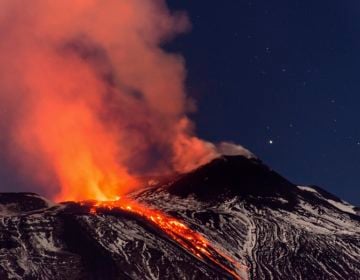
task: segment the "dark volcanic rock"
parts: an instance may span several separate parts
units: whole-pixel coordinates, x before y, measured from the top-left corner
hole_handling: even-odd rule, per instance
[[[177,217],[207,238],[217,248],[241,264],[236,272],[244,279],[360,279],[360,220],[357,213],[358,209],[317,187],[295,186],[257,160],[234,156],[220,158],[194,171],[145,191],[132,194],[132,198]],[[27,193],[0,194],[0,279],[227,279],[231,278],[227,272],[210,262],[201,260],[191,254],[146,220],[138,216],[120,211],[102,211],[95,215],[89,213],[89,205],[74,203],[53,204],[35,194]]]
[[[280,195],[290,196],[294,193],[293,184],[288,181],[273,171],[256,159],[248,159],[241,156],[223,156],[187,174],[183,175],[171,185],[167,190],[171,193],[184,197],[190,194],[194,194],[202,200],[217,199],[221,196],[227,195],[230,196],[238,195],[244,197],[253,196],[268,197],[272,197],[277,194]]]
[[[0,193],[0,208],[2,205],[2,211],[6,210],[15,213],[22,213],[41,209],[49,207],[48,201],[34,193]]]

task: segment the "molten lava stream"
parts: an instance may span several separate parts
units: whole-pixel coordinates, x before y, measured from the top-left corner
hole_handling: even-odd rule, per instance
[[[236,270],[244,270],[246,267],[238,263],[233,259],[211,245],[209,241],[201,235],[188,227],[176,219],[158,210],[152,209],[131,200],[121,198],[115,201],[99,201],[94,204],[90,210],[91,213],[96,214],[99,209],[106,209],[108,210],[119,209],[133,213],[146,219],[159,228],[185,249],[198,258],[204,261],[208,260],[228,273],[236,279],[241,279]]]

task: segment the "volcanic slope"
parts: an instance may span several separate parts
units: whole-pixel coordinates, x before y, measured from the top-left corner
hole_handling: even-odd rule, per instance
[[[234,279],[360,279],[360,217],[357,208],[343,201],[318,187],[294,185],[270,169],[257,159],[238,156],[223,156],[187,174],[179,175],[157,185],[152,181],[152,187],[129,195],[129,199],[173,217],[204,237],[216,250],[233,261],[227,265],[237,276],[208,259],[200,257],[185,248],[155,224],[149,218],[121,209],[99,209],[95,212],[91,210],[95,202],[67,202],[55,204],[33,193],[0,193],[0,279]]]

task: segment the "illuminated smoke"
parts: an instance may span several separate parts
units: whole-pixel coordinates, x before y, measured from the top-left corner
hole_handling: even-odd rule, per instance
[[[213,146],[194,136],[191,122],[186,117],[188,101],[184,92],[185,69],[182,57],[176,54],[169,54],[161,48],[161,44],[189,28],[188,20],[183,13],[169,13],[164,0],[33,0],[29,1],[15,0],[1,0],[0,5],[0,140],[6,147],[7,157],[17,163],[22,175],[43,186],[43,192],[58,200],[111,199],[139,186],[136,176],[149,172],[188,171],[216,156]]]

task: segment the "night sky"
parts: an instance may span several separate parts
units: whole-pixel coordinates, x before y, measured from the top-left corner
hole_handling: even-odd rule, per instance
[[[318,185],[348,201],[360,206],[360,128],[356,122],[360,117],[360,75],[360,5],[358,1],[312,1],[308,0],[294,1],[283,0],[275,1],[264,0],[250,1],[229,0],[224,2],[168,0],[170,7],[187,11],[192,23],[192,30],[166,46],[169,50],[182,53],[186,60],[188,73],[187,82],[189,95],[196,99],[198,111],[190,116],[196,123],[199,136],[211,141],[232,141],[247,147],[271,167],[295,183]]]

